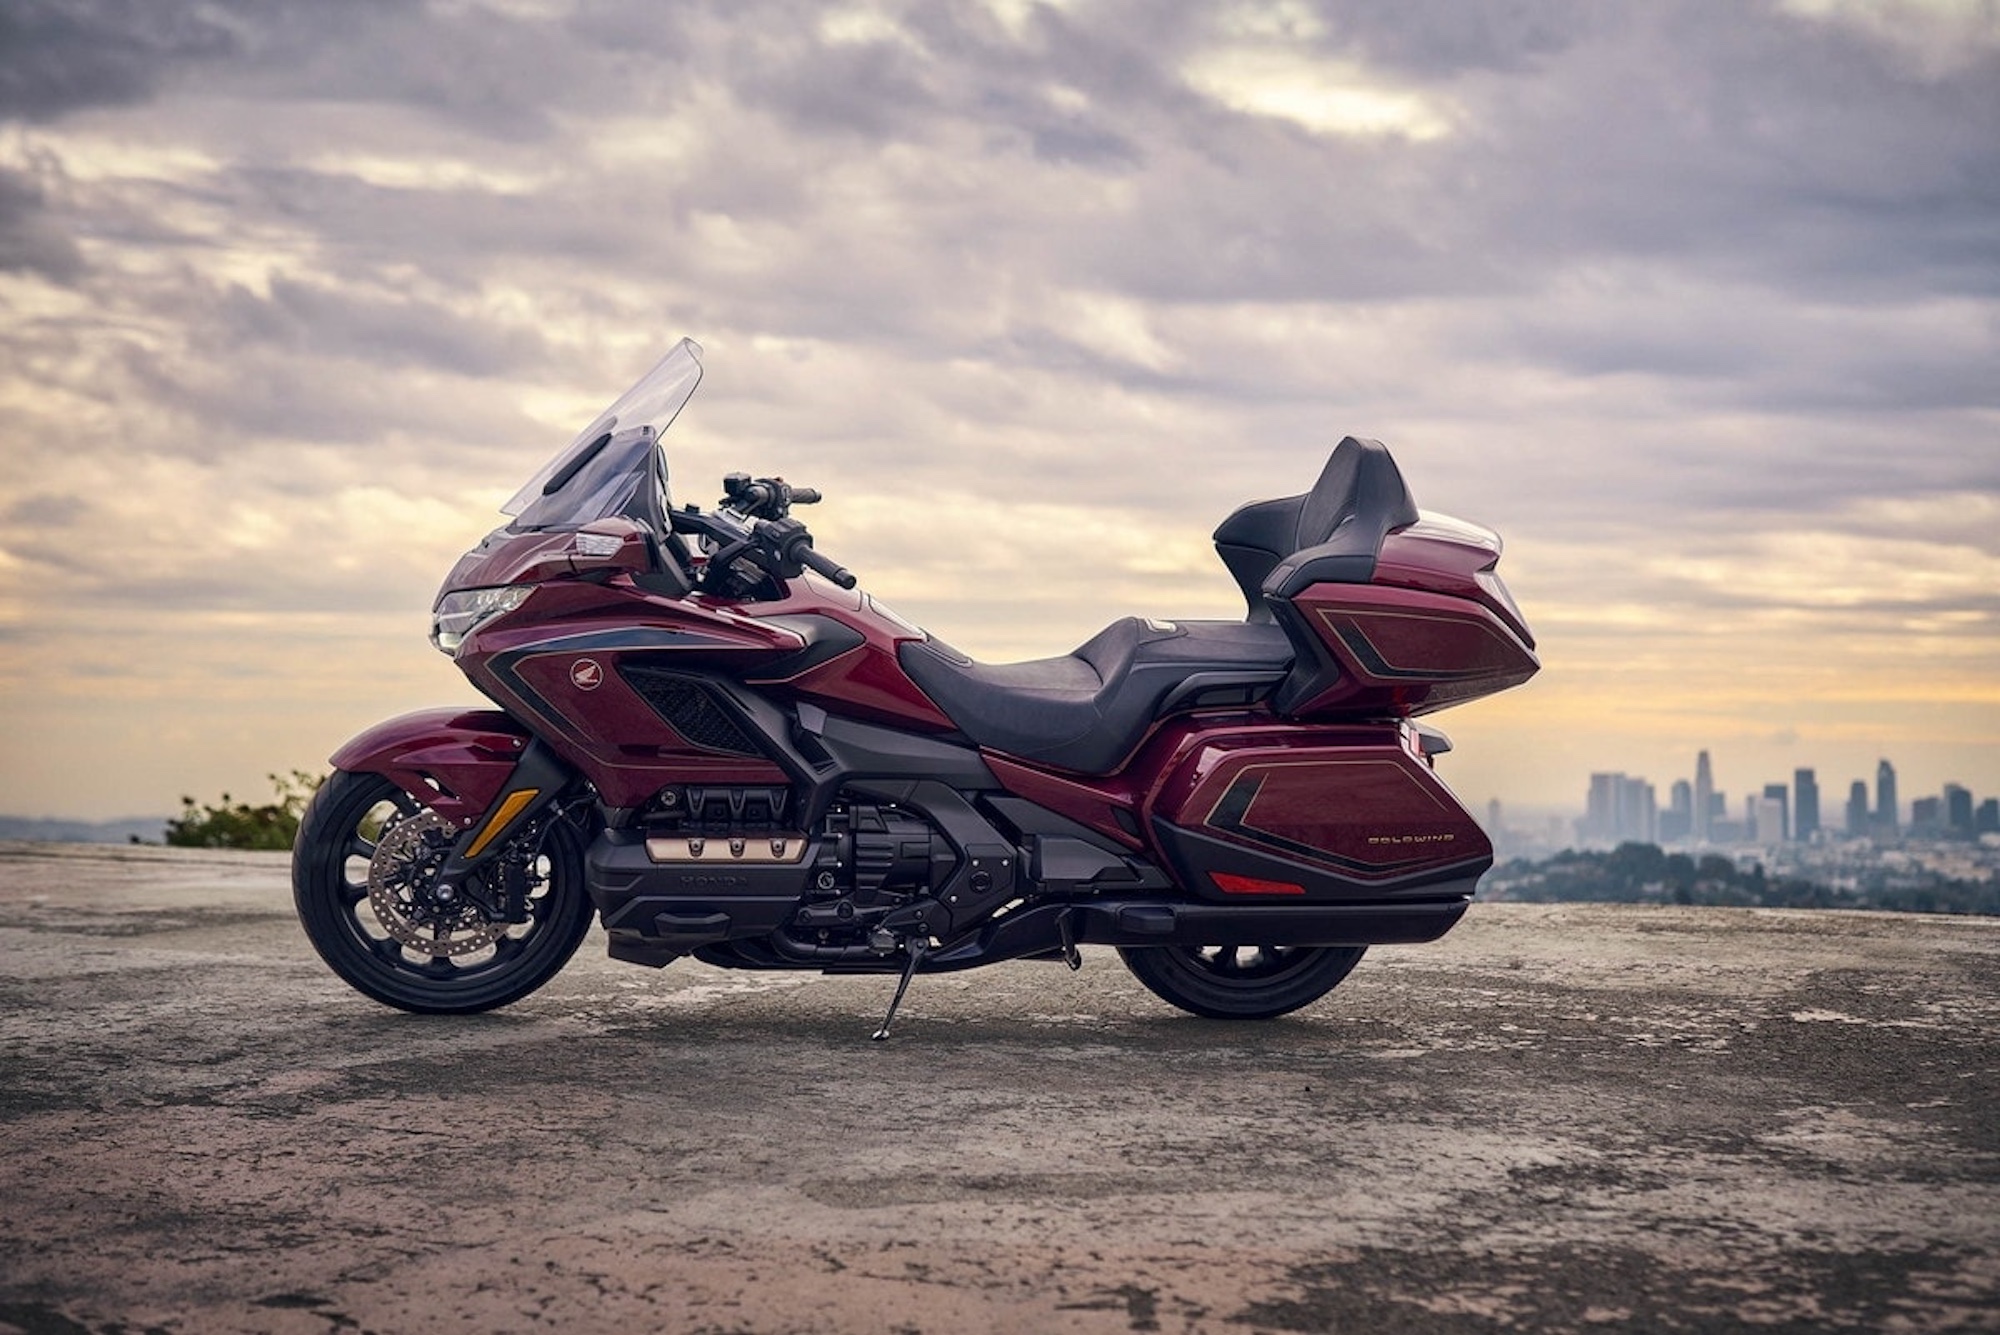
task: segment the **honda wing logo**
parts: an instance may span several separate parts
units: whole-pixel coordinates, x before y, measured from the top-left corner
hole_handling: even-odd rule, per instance
[[[579,658],[571,666],[569,676],[573,686],[580,690],[589,691],[597,689],[603,683],[603,669],[596,660],[589,658]]]

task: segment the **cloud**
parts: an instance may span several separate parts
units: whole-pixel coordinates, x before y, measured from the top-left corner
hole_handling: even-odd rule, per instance
[[[1892,53],[1905,69],[1924,79],[1937,79],[1991,62],[2000,52],[2000,12],[1984,0],[1783,0],[1782,9],[1789,14],[1814,21],[1874,43]]]
[[[359,284],[331,285],[274,276],[264,297],[237,287],[225,294],[219,317],[227,344],[238,351],[272,346],[305,357],[402,366],[415,365],[467,377],[497,376],[515,372],[545,356],[547,350],[533,329],[485,318],[476,309],[457,310],[406,291],[371,290]]]
[[[1315,134],[1364,138],[1391,136],[1422,142],[1450,134],[1453,120],[1448,110],[1417,92],[1386,85],[1351,66],[1333,65],[1304,58],[1284,45],[1258,49],[1226,48],[1204,53],[1182,71],[1193,87],[1231,109],[1292,122]]]
[[[163,71],[179,65],[206,63],[238,52],[237,29],[224,6],[167,0],[18,0],[0,11],[0,117],[45,121],[88,107],[136,103],[150,96],[161,83]]]
[[[1542,726],[1606,722],[1629,683],[1649,720],[1723,718],[1730,677],[1759,682],[1866,647],[1870,689],[1882,695],[1897,635],[1921,638],[1933,697],[1972,700],[1968,736],[2000,732],[1973,679],[1992,644],[2000,299],[2000,57],[1989,5],[1664,4],[1636,9],[1544,0],[1473,11],[1437,0],[1356,3],[644,4],[631,0],[322,4],[161,3],[12,6],[0,53],[0,669],[10,698],[31,699],[106,616],[143,623],[144,656],[190,692],[230,655],[178,645],[171,621],[229,626],[238,664],[298,664],[290,643],[309,624],[329,655],[351,635],[388,681],[436,680],[421,624],[435,581],[524,475],[683,333],[708,346],[708,379],[672,439],[680,499],[708,501],[725,470],[775,471],[826,488],[820,543],[945,636],[995,657],[1066,649],[1116,614],[1233,615],[1237,597],[1206,536],[1237,503],[1302,489],[1343,433],[1387,439],[1423,505],[1495,523],[1512,542],[1505,569],[1544,633],[1549,672],[1530,700]],[[1519,774],[1517,792],[1580,789],[1576,768],[1628,767],[1609,732],[1598,755]],[[1758,685],[1729,734],[1769,739],[1777,728],[1745,720],[1783,693]]]
[[[28,173],[0,167],[0,270],[30,270],[61,283],[74,279],[82,268],[82,257],[73,240],[50,217],[42,187]]]

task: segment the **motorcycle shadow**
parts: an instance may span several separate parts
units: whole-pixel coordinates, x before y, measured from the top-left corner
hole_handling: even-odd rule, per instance
[[[1393,1074],[1377,1053],[1387,1036],[1377,1023],[1330,1000],[1274,1020],[1230,1023],[1181,1014],[1108,979],[1092,984],[1087,973],[990,985],[914,987],[887,1041],[872,1040],[893,986],[891,980],[797,975],[696,977],[674,986],[555,986],[506,1010],[471,1015],[425,1016],[373,1009],[320,1014],[319,1036],[297,1035],[366,1079],[408,1094],[425,1088],[458,1094],[610,1089],[682,1103],[693,1090],[758,1089],[763,1098],[793,1104],[801,1091],[858,1080],[886,1098],[1069,1085],[1081,1088],[1194,1088],[1281,1080],[1325,1087],[1380,1080]]]

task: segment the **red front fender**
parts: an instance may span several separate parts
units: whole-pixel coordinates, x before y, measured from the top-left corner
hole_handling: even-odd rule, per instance
[[[340,770],[381,774],[425,804],[464,826],[476,819],[496,800],[526,747],[529,735],[515,720],[501,711],[440,708],[413,712],[379,723],[350,740],[333,754],[330,762]]]

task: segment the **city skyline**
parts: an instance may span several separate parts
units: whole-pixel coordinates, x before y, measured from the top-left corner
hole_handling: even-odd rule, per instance
[[[1769,780],[1748,785],[1733,804],[1729,788],[1715,783],[1709,748],[1697,751],[1691,777],[1672,780],[1669,802],[1663,807],[1651,780],[1621,771],[1593,771],[1576,831],[1583,842],[1632,840],[1670,845],[1693,844],[1804,843],[1823,833],[1830,838],[1972,837],[2000,831],[2000,796],[1983,796],[1953,779],[1934,792],[1905,796],[1894,763],[1888,756],[1877,759],[1872,784],[1862,776],[1850,780],[1838,823],[1826,821],[1817,767],[1796,766],[1788,782]]]

